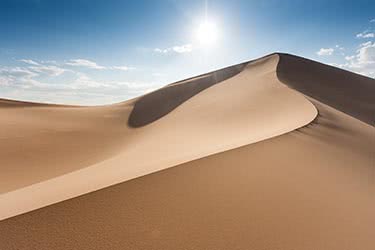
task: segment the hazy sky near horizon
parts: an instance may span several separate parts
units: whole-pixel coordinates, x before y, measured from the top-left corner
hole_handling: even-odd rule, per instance
[[[308,1],[287,0],[283,1],[272,0],[260,1],[242,0],[226,1],[220,0],[214,1],[194,0],[188,1],[166,0],[162,1],[74,0],[0,0],[0,98],[71,104],[102,104],[118,102],[137,96],[169,83],[209,71],[259,57],[276,51],[290,53],[316,60],[375,78],[375,1],[328,1],[324,0]],[[199,33],[206,19],[213,25]]]

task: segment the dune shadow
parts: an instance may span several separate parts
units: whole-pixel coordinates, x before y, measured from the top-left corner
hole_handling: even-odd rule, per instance
[[[196,77],[171,84],[139,98],[135,103],[134,107],[129,117],[128,122],[128,126],[135,128],[144,126],[153,122],[164,116],[195,95],[202,91],[235,75],[241,72],[247,63],[242,63]]]
[[[321,102],[358,119],[370,125],[374,124],[375,104],[375,100],[374,96],[375,90],[375,80],[371,78],[360,75],[334,67],[329,67],[326,65],[303,58],[291,55],[279,53],[280,59],[277,68],[277,74],[281,82],[296,90]]]

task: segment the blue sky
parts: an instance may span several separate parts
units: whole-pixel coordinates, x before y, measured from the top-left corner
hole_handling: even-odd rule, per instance
[[[121,101],[137,96],[169,83],[212,70],[259,57],[276,51],[291,53],[309,58],[369,76],[375,78],[375,1],[299,1],[295,0],[241,1],[175,1],[171,0],[159,1],[113,1],[77,0],[73,1],[35,0],[16,0],[8,1],[0,0],[0,97],[22,100],[76,104],[103,104]],[[197,34],[206,19],[215,27],[203,32],[203,39],[213,38],[206,43]]]

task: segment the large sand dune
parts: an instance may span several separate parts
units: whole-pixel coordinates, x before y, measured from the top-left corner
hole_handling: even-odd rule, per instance
[[[7,219],[0,222],[0,249],[375,249],[372,231],[375,220],[375,172],[374,159],[375,133],[374,126],[375,103],[371,93],[375,93],[375,80],[301,58],[283,54],[273,54],[263,58],[168,85],[147,95],[119,104],[95,107],[84,107],[37,104],[4,100],[0,102],[0,219]]]

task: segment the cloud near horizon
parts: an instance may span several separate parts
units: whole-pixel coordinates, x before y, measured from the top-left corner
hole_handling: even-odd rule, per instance
[[[337,56],[343,56],[339,59],[344,61],[340,63],[328,63],[331,65],[360,74],[373,78],[375,78],[375,43],[374,39],[375,37],[375,33],[371,30],[374,28],[370,28],[366,30],[355,35],[355,38],[366,39],[366,42],[362,42],[358,44],[356,49],[350,54],[346,54],[343,48],[337,45],[333,48],[321,48],[316,54],[320,56],[330,56],[334,54]],[[375,18],[369,21],[375,24]],[[335,53],[337,51],[341,50],[340,53]]]
[[[355,36],[358,38],[373,38],[375,37],[375,33],[370,32],[366,31],[359,33]]]
[[[23,62],[27,64],[34,65],[41,65],[35,61],[34,61],[30,59],[22,59],[18,61]]]
[[[155,48],[153,51],[157,53],[165,54],[172,53],[177,53],[179,54],[184,53],[188,53],[193,51],[193,47],[192,44],[184,44],[182,45],[177,45],[172,47],[161,49],[159,48]]]
[[[322,56],[329,56],[333,54],[334,50],[334,48],[321,48],[320,50],[316,52],[317,55]]]
[[[105,70],[117,70],[126,71],[130,70],[135,69],[135,67],[123,66],[104,66],[100,65],[93,61],[85,59],[72,59],[65,63],[65,65],[79,67],[83,67],[92,69]]]
[[[122,80],[117,81],[113,80],[106,80],[98,81],[92,78],[88,73],[84,73],[74,69],[65,68],[66,63],[58,63],[55,61],[42,61],[38,62],[30,59],[16,60],[28,65],[24,66],[4,67],[0,66],[0,85],[3,91],[3,98],[20,99],[32,101],[39,101],[59,103],[68,103],[72,104],[77,96],[81,96],[84,99],[75,104],[89,104],[108,103],[119,101],[139,95],[155,89],[161,85],[157,82],[130,82]],[[128,71],[136,68],[125,66],[102,66],[92,61],[78,61],[76,59],[68,61],[78,68],[81,67],[88,67],[94,69]],[[65,72],[70,72],[65,77]],[[90,98],[95,96],[95,101]],[[49,100],[46,95],[50,96]]]
[[[48,74],[46,75],[53,76],[58,76],[69,70],[63,68],[52,65],[40,65],[36,66],[31,66],[28,68],[36,72],[41,73]]]
[[[345,63],[339,64],[335,63],[331,63],[332,66],[340,67],[340,68],[344,69],[370,77],[375,78],[375,42],[370,41],[360,44],[354,55],[346,56],[344,57],[346,61]]]
[[[103,66],[98,65],[97,63],[89,60],[83,59],[72,59],[67,62],[64,64],[71,66],[77,66],[90,68],[95,69],[105,69],[105,67]]]

